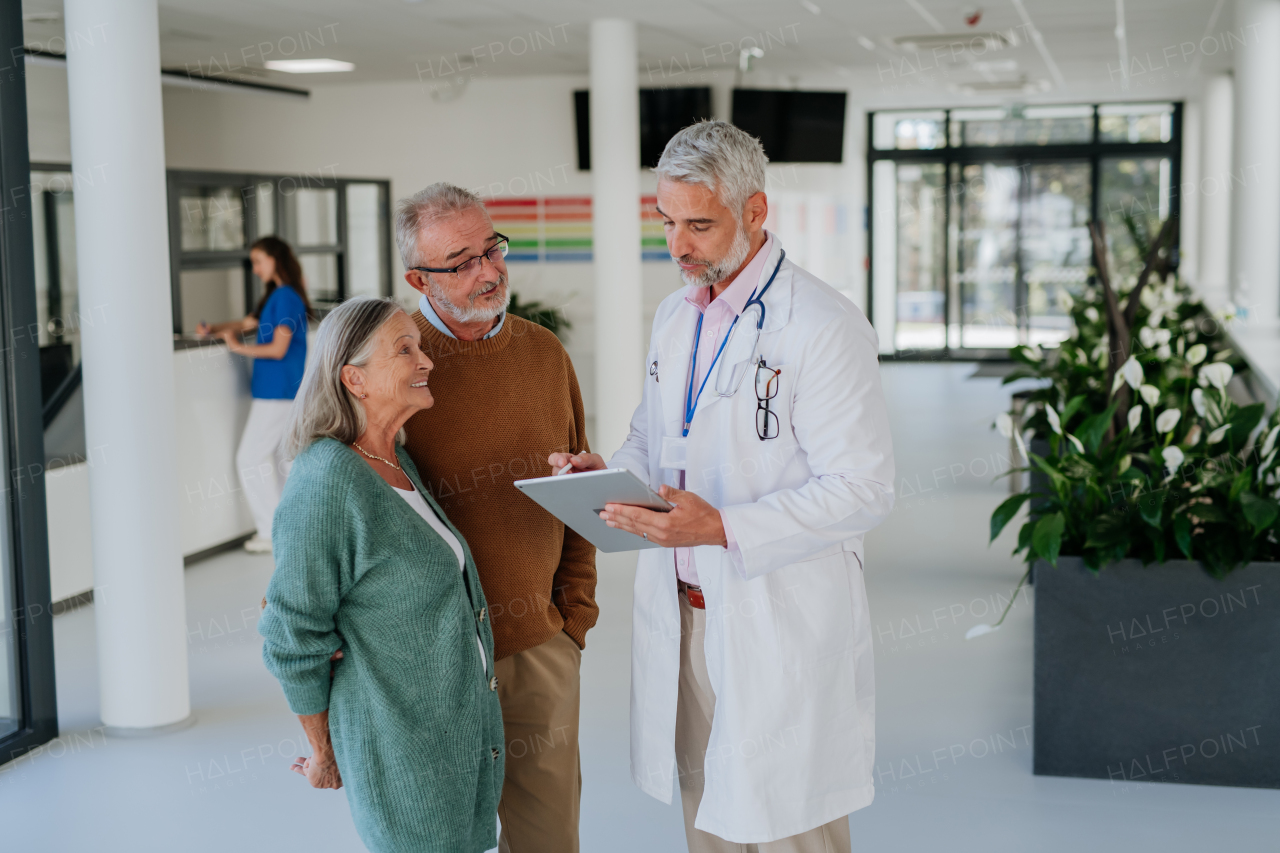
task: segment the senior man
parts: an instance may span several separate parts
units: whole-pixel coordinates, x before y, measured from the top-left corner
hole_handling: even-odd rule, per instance
[[[413,318],[422,333],[422,347],[435,363],[430,380],[436,403],[407,422],[407,449],[427,486],[470,545],[488,603],[494,638],[497,683],[507,747],[505,779],[499,806],[502,853],[577,853],[581,782],[578,743],[580,657],[587,631],[597,622],[595,547],[515,490],[514,479],[546,475],[545,461],[550,452],[587,450],[583,404],[572,362],[554,333],[506,312],[510,297],[505,260],[508,239],[497,232],[477,195],[454,186],[438,182],[399,204],[394,228],[408,283],[422,295]]]
[[[668,514],[610,503],[601,517],[662,547],[640,553],[634,591],[631,734],[632,775],[640,788],[667,803],[678,776],[689,851],[850,852],[849,814],[873,801],[874,729],[872,638],[863,578],[863,535],[886,517],[893,503],[893,455],[879,377],[875,334],[861,312],[838,292],[787,260],[779,239],[766,231],[765,155],[757,139],[724,122],[701,122],[673,136],[657,165],[657,201],[669,247],[686,286],[663,301],[655,318],[642,399],[624,444],[607,465],[628,468],[676,506]],[[587,470],[606,466],[596,454],[555,454],[548,462]]]

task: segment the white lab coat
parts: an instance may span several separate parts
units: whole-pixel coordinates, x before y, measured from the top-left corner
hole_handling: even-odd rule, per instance
[[[781,368],[779,392],[769,406],[780,418],[780,437],[762,442],[757,436],[754,374],[737,336],[721,358],[747,372],[734,397],[717,396],[714,373],[707,383],[688,436],[686,488],[724,511],[740,549],[740,561],[720,546],[698,546],[693,555],[707,607],[706,661],[717,704],[705,762],[705,788],[695,826],[732,842],[757,843],[795,835],[862,808],[873,800],[874,710],[872,635],[863,577],[863,535],[886,518],[893,504],[893,460],[887,415],[879,379],[876,336],[863,314],[847,299],[788,260],[763,298],[766,312],[758,349],[770,367]],[[631,712],[632,779],[645,792],[669,804],[678,772],[674,747],[681,627],[672,549],[641,550],[634,588]],[[641,404],[632,418],[629,437],[608,466],[629,468],[652,486],[678,485],[678,471],[659,467],[662,437],[681,434],[689,358],[699,311],[685,301],[687,287],[664,299],[655,319]],[[772,274],[782,248],[777,238],[758,287]]]

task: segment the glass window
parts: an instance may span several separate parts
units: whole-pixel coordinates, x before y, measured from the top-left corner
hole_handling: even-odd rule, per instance
[[[945,208],[945,166],[940,163],[924,164],[899,164],[897,171],[897,291],[895,344],[900,349],[941,349],[945,344],[945,263],[944,248]]]
[[[333,253],[309,253],[300,255],[299,259],[309,297],[313,304],[325,303],[334,304],[339,301],[337,256]]]
[[[1086,105],[1010,108],[961,109],[952,111],[950,133],[952,146],[979,146],[1040,145],[1091,142],[1093,129],[1093,107]]]
[[[1172,138],[1173,105],[1169,103],[1150,104],[1119,104],[1103,105],[1099,107],[1099,139],[1103,142],[1169,142]]]
[[[963,166],[960,183],[952,192],[954,207],[955,277],[960,303],[960,346],[972,348],[1006,348],[1018,344],[1017,241],[1021,171],[1017,165],[1003,163],[976,163]]]
[[[256,237],[276,234],[274,184],[268,181],[256,184],[254,190],[256,221]]]
[[[199,322],[217,323],[243,318],[253,306],[246,306],[245,293],[245,274],[242,264],[233,267],[183,270],[180,275],[182,334],[194,335]]]
[[[22,703],[17,636],[20,627],[16,623],[16,618],[21,615],[20,609],[15,606],[14,567],[11,557],[9,518],[7,512],[0,520],[0,738],[10,735],[22,728]],[[3,424],[0,422],[0,438],[3,438]]]
[[[941,110],[911,112],[876,112],[873,121],[873,145],[876,149],[927,150],[946,147],[945,126],[945,112]]]
[[[382,215],[384,207],[382,185],[370,183],[350,183],[346,187],[347,243],[347,296],[380,296],[385,278]]]
[[[1139,246],[1154,238],[1170,211],[1171,162],[1168,158],[1144,157],[1140,158],[1102,158],[1099,163],[1099,216],[1105,225],[1108,245],[1111,252],[1111,268],[1113,280],[1118,283],[1137,276],[1145,260]]]
[[[239,188],[220,187],[216,188],[190,188],[183,191],[179,199],[179,215],[181,231],[181,247],[183,251],[216,251],[241,249],[245,247],[243,202]]]
[[[1036,162],[1027,167],[1027,191],[1024,195],[1021,226],[1019,230],[1020,263],[1025,284],[1030,343],[1040,345],[1058,343],[1070,334],[1070,308],[1074,299],[1082,290],[1092,266],[1092,247],[1088,227],[1091,191],[1089,162]]]
[[[320,188],[299,188],[291,195],[293,210],[293,237],[297,247],[317,246],[332,246],[338,244],[337,195],[336,189]]]

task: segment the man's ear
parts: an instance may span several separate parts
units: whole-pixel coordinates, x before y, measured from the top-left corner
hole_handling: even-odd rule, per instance
[[[364,392],[364,382],[365,378],[363,372],[360,368],[353,365],[344,365],[340,373],[341,381],[348,391],[359,398]]]
[[[417,270],[406,270],[404,277],[406,282],[415,290],[424,295],[428,292],[427,274]]]
[[[744,226],[748,232],[753,232],[763,228],[768,214],[767,195],[761,190],[749,197],[744,207]]]

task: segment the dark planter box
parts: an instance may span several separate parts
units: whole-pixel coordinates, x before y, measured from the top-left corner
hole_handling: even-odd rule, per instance
[[[1134,559],[1108,565],[1095,575],[1077,557],[1061,557],[1057,569],[1042,561],[1036,565],[1034,666],[1034,773],[1044,775],[1108,779],[1115,782],[1146,781],[1280,788],[1280,563],[1254,563],[1215,580],[1197,562],[1177,561],[1144,567]]]

